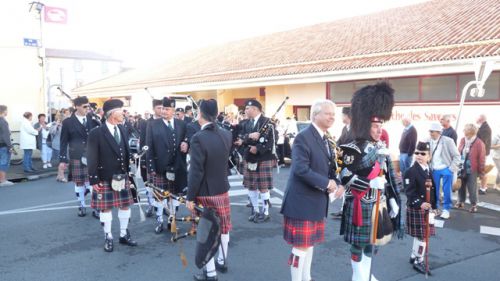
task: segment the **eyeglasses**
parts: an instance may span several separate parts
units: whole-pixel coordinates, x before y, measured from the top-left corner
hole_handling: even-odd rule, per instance
[[[415,155],[419,155],[424,156],[428,153],[424,152],[419,152],[418,151],[414,152]]]

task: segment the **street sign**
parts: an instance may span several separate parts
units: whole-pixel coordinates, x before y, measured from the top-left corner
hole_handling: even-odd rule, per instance
[[[39,44],[37,39],[23,38],[24,42],[24,46],[35,47],[39,47]]]

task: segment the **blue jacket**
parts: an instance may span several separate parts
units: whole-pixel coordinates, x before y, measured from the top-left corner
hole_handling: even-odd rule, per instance
[[[314,221],[321,221],[327,216],[328,210],[328,197],[327,188],[329,181],[330,158],[325,144],[315,127],[312,124],[298,134],[294,141],[292,149],[292,165],[282,205],[281,212],[284,216],[295,219]],[[338,185],[340,184],[339,180],[335,179]]]

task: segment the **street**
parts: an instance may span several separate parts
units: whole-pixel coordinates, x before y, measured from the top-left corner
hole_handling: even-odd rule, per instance
[[[10,187],[0,188],[0,281],[35,280],[192,280],[192,274],[199,272],[194,263],[194,250],[195,240],[192,236],[175,243],[170,242],[170,234],[168,230],[158,235],[154,233],[154,218],[148,218],[141,223],[137,205],[132,208],[131,235],[140,243],[138,247],[132,248],[118,244],[119,224],[115,211],[113,218],[113,233],[115,237],[115,249],[113,253],[103,252],[103,232],[98,220],[92,217],[88,208],[86,217],[77,217],[77,204],[72,183],[57,183],[54,176],[33,181],[22,182]],[[485,195],[480,195],[479,200],[491,202],[481,206],[478,214],[471,214],[465,211],[452,210],[450,221],[438,221],[437,235],[430,240],[430,266],[433,274],[428,280],[495,280],[499,277],[500,246],[499,191],[492,191]],[[272,193],[271,222],[257,225],[246,220],[250,210],[246,205],[246,194],[239,179],[232,180],[231,197],[233,230],[230,234],[230,244],[228,260],[229,271],[225,274],[218,274],[220,280],[235,280],[240,281],[267,280],[280,281],[290,279],[289,268],[287,264],[290,248],[282,238],[282,217],[279,210],[289,170],[283,167],[279,174],[275,174],[274,183],[276,187]],[[312,270],[313,280],[351,280],[351,271],[349,247],[339,234],[340,221],[328,218],[325,242],[315,248]],[[407,235],[403,240],[393,239],[389,244],[379,249],[378,253],[374,258],[374,275],[380,280],[423,280],[425,276],[415,272],[408,261],[413,239]],[[183,268],[179,255],[182,249],[190,262],[187,267]],[[177,223],[181,233],[191,226],[186,223]],[[181,207],[183,214],[188,214],[185,208]],[[338,200],[333,205],[338,206]]]

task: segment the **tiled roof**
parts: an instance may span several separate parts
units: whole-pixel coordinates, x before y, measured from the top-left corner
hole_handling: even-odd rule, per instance
[[[373,14],[339,20],[229,43],[202,49],[177,58],[173,61],[150,70],[136,70],[84,86],[76,91],[92,91],[100,89],[181,85],[302,74],[328,72],[385,66],[456,60],[480,57],[500,56],[500,0],[435,0],[414,5],[392,9]]]

